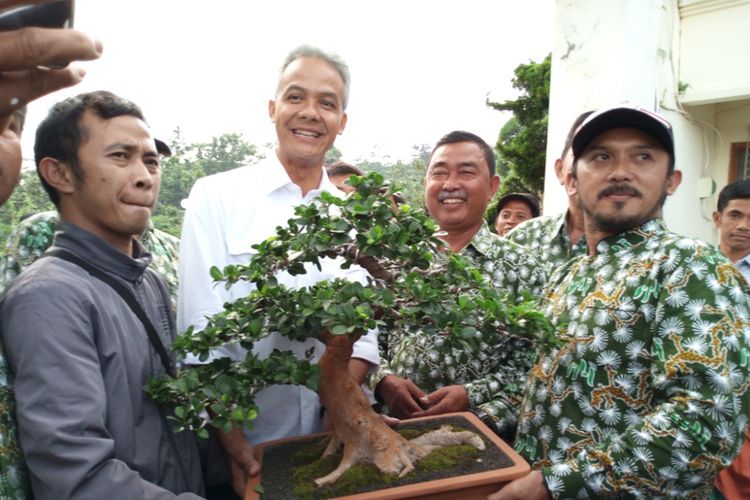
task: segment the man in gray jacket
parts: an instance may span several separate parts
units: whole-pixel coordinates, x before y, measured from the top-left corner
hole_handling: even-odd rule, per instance
[[[70,98],[55,105],[37,130],[35,157],[39,178],[61,214],[61,230],[56,233],[51,255],[41,258],[20,275],[9,291],[2,306],[2,336],[15,385],[20,442],[36,499],[195,499],[204,491],[196,445],[190,433],[174,433],[168,417],[169,409],[157,406],[142,390],[149,379],[173,369],[167,348],[175,336],[175,326],[168,292],[161,278],[147,267],[151,257],[133,235],[140,234],[147,225],[158,195],[160,180],[159,154],[170,154],[167,146],[151,136],[139,107],[108,92],[99,91]]]

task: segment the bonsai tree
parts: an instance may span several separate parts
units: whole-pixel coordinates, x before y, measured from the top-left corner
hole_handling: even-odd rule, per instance
[[[251,282],[256,288],[247,296],[225,305],[225,310],[213,316],[202,331],[189,330],[174,341],[173,348],[180,355],[191,353],[206,361],[211,350],[227,343],[237,343],[248,351],[241,363],[225,358],[184,370],[176,377],[152,381],[148,389],[154,400],[176,404],[174,416],[179,429],[190,428],[207,437],[206,424],[230,431],[233,426],[248,424],[258,415],[253,396],[268,384],[302,384],[319,394],[334,431],[324,456],[343,448],[343,460],[334,472],[316,481],[320,486],[334,481],[347,469],[358,462],[372,462],[383,472],[404,475],[436,446],[467,443],[483,448],[483,440],[472,434],[440,430],[409,441],[384,424],[347,370],[353,343],[369,329],[378,328],[383,336],[414,328],[444,338],[444,349],[460,348],[472,343],[494,345],[502,336],[519,335],[550,345],[554,344],[553,330],[531,303],[514,304],[504,298],[464,257],[443,252],[437,226],[421,210],[392,203],[393,190],[379,174],[349,178],[356,191],[344,200],[323,192],[318,203],[297,207],[287,227],[277,227],[276,235],[255,246],[257,252],[248,264],[210,269],[214,280],[229,287],[241,280]],[[344,266],[360,265],[372,276],[366,284],[342,280],[322,281],[310,287],[290,289],[278,283],[274,276],[283,270],[293,275],[305,273],[305,264],[319,266],[322,258],[339,258]],[[318,365],[287,352],[276,351],[263,360],[252,353],[253,343],[274,332],[299,341],[313,336],[327,345]]]

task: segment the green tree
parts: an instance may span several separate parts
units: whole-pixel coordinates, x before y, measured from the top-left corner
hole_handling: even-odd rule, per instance
[[[339,149],[334,146],[329,149],[325,155],[324,164],[326,167],[342,159],[342,153]]]
[[[550,80],[551,56],[548,55],[541,63],[532,62],[519,65],[514,71],[513,86],[522,92],[518,99],[501,102],[486,101],[488,106],[499,111],[511,111],[514,115],[501,130],[496,146],[499,157],[500,171],[505,173],[505,178],[498,195],[514,191],[525,191],[540,196],[543,190],[544,183]]]
[[[162,161],[162,178],[159,202],[152,218],[155,226],[159,229],[179,237],[181,229],[183,213],[181,203],[189,194],[191,188],[199,178],[228,170],[257,161],[260,157],[255,146],[247,142],[240,134],[228,133],[213,138],[207,143],[186,143],[178,127],[170,141],[173,156]]]

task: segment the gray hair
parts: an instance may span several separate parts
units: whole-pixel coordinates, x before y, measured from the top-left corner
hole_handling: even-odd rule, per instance
[[[336,54],[326,52],[314,46],[303,44],[290,52],[285,59],[280,71],[280,76],[284,71],[293,61],[302,58],[307,57],[321,60],[326,62],[334,68],[340,76],[344,84],[343,108],[346,109],[349,98],[350,80],[351,80],[348,66],[341,57]]]

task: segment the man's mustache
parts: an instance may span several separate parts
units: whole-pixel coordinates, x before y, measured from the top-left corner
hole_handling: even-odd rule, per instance
[[[619,194],[627,194],[636,197],[643,197],[642,193],[639,190],[628,184],[619,183],[611,185],[600,191],[598,195],[598,200],[607,196]]]
[[[455,198],[465,200],[468,198],[468,192],[461,190],[463,191],[441,191],[438,196],[438,201],[443,201],[449,198]]]

